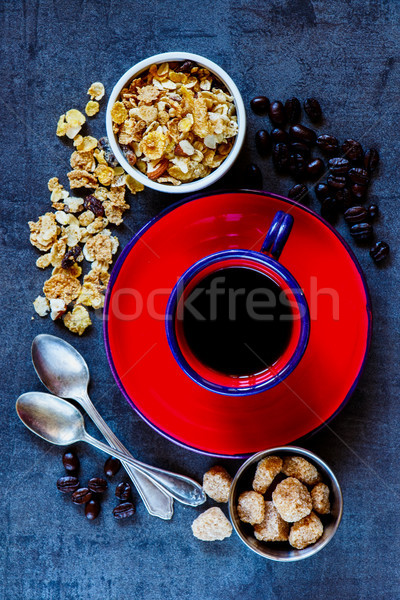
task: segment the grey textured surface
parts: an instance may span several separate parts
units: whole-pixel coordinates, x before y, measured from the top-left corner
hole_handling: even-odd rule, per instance
[[[2,180],[0,236],[2,273],[1,280],[2,365],[1,369],[0,472],[1,482],[0,599],[69,600],[107,598],[221,600],[262,598],[266,600],[400,598],[398,558],[400,552],[398,511],[399,333],[398,191],[400,54],[400,3],[395,0],[270,0],[223,0],[171,3],[159,1],[2,1],[1,6],[1,86]],[[47,180],[68,170],[69,151],[54,134],[58,115],[73,106],[85,106],[87,85],[101,79],[109,91],[122,72],[140,59],[157,52],[178,49],[197,52],[217,61],[235,79],[247,104],[254,94],[264,93],[271,98],[317,96],[325,112],[324,131],[361,140],[364,145],[377,144],[383,161],[369,197],[377,201],[383,211],[376,231],[395,249],[386,268],[375,268],[365,249],[356,251],[369,283],[375,312],[375,326],[369,362],[353,399],[331,425],[306,444],[332,466],[343,486],[345,509],[343,521],[333,541],[320,553],[305,562],[284,565],[267,562],[246,550],[235,535],[223,543],[207,544],[193,539],[189,526],[197,511],[177,505],[171,523],[150,518],[138,500],[136,519],[122,524],[112,521],[113,485],[98,521],[89,523],[77,508],[55,491],[55,480],[62,474],[61,451],[30,434],[15,417],[14,401],[21,392],[41,388],[30,362],[30,343],[40,331],[58,334],[75,344],[88,361],[93,376],[92,397],[109,424],[138,458],[199,477],[215,460],[184,451],[160,437],[130,411],[114,383],[104,353],[100,321],[96,321],[90,333],[79,340],[48,320],[32,319],[32,299],[39,293],[43,276],[34,266],[36,251],[29,245],[26,222],[49,209]],[[138,196],[119,236],[123,244],[148,220],[173,200],[169,197],[147,191]],[[83,479],[102,471],[103,457],[94,450],[80,446]],[[264,189],[285,194],[289,186],[285,179],[275,176],[267,161],[264,168]],[[254,158],[252,135],[263,120],[249,114],[249,140],[240,160],[242,164]],[[104,110],[91,122],[94,135],[103,135]],[[222,461],[233,474],[240,462]],[[339,229],[348,238],[346,228],[340,223]]]

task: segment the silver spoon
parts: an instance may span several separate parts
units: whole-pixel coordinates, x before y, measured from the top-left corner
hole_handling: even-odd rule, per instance
[[[40,334],[33,340],[31,352],[33,364],[38,377],[51,393],[61,397],[75,400],[87,413],[111,446],[129,455],[127,450],[106,423],[96,409],[88,395],[87,390],[90,377],[89,370],[86,362],[79,352],[70,344],[58,337],[46,334]],[[150,514],[166,520],[172,518],[173,512],[173,498],[162,490],[152,479],[138,471],[135,467],[123,462],[124,467],[136,488]]]
[[[145,474],[151,474],[152,478],[167,492],[180,502],[193,506],[197,506],[205,502],[205,495],[200,484],[188,477],[146,465],[90,436],[85,429],[83,417],[77,408],[69,402],[58,397],[42,392],[28,392],[20,396],[16,403],[17,414],[25,425],[34,433],[51,443],[58,445],[69,445],[80,441],[84,441],[124,462],[132,465],[139,471]]]

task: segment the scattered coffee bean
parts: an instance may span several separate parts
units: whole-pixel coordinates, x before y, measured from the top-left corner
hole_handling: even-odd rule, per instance
[[[257,96],[251,100],[250,105],[253,112],[259,115],[262,115],[267,113],[270,105],[269,99],[267,97],[263,96]]]
[[[106,480],[105,479],[96,477],[97,478],[91,478],[88,483],[88,487],[92,492],[99,493],[104,493],[107,489],[108,485]]]
[[[338,146],[339,144],[337,138],[331,135],[327,134],[322,134],[324,135],[321,135],[317,138],[316,143],[322,151],[328,153],[335,152],[338,150]]]
[[[290,153],[295,154],[300,154],[306,158],[308,160],[310,160],[311,153],[310,148],[309,146],[301,142],[292,142],[289,147]]]
[[[261,172],[258,166],[254,164],[249,164],[244,171],[244,177],[245,185],[252,189],[262,189],[263,185],[263,181]]]
[[[378,241],[370,250],[370,255],[376,263],[380,262],[385,259],[389,255],[390,249],[389,245],[386,242],[382,241]]]
[[[328,222],[333,222],[337,219],[339,208],[337,200],[333,197],[327,197],[322,201],[321,206],[321,214]]]
[[[104,472],[108,477],[112,477],[116,475],[119,470],[121,466],[121,462],[117,459],[113,457],[109,457],[106,461],[104,467]]]
[[[351,139],[347,139],[342,145],[342,149],[347,159],[353,162],[361,161],[363,158],[363,151],[362,147],[360,143]]]
[[[73,492],[72,496],[72,500],[74,504],[84,504],[90,500],[92,496],[92,492],[86,487],[84,488],[80,488]]]
[[[377,205],[373,204],[371,204],[368,208],[368,212],[369,220],[372,221],[379,217],[379,208]]]
[[[362,206],[354,206],[349,208],[345,211],[344,216],[345,221],[349,224],[361,223],[366,221],[368,214],[367,209]]]
[[[289,190],[288,195],[289,198],[301,203],[305,204],[309,202],[309,195],[308,188],[304,185],[300,184],[296,184]]]
[[[286,120],[285,111],[283,105],[281,101],[275,101],[269,104],[268,114],[271,122],[275,125],[280,126],[285,124]]]
[[[289,153],[289,149],[287,145],[283,143],[279,143],[274,146],[272,154],[273,163],[276,169],[279,173],[283,173],[287,171],[289,166],[289,159],[290,155]]]
[[[346,177],[337,175],[330,174],[327,179],[328,186],[336,190],[344,188],[346,184]]]
[[[317,99],[313,98],[307,98],[304,103],[304,107],[305,111],[312,122],[319,122],[322,117],[322,112],[320,104]]]
[[[135,512],[135,508],[131,502],[124,502],[117,506],[113,509],[113,514],[116,519],[124,519],[133,516]]]
[[[75,492],[79,487],[79,482],[77,478],[73,476],[66,476],[59,478],[57,481],[57,487],[60,492],[64,493],[68,493]]]
[[[363,222],[352,225],[350,229],[350,233],[356,241],[367,241],[371,239],[373,233],[373,229],[371,223]]]
[[[122,482],[116,486],[115,496],[122,501],[126,501],[130,499],[131,495],[131,487],[129,483],[127,482]]]
[[[351,191],[353,196],[358,200],[360,201],[364,199],[366,195],[367,191],[367,186],[359,184],[353,184],[351,187]]]
[[[365,154],[364,159],[364,167],[371,173],[377,169],[379,162],[379,155],[378,151],[374,148],[370,148]]]
[[[338,157],[339,158],[333,158],[328,161],[328,166],[332,174],[337,175],[345,175],[348,173],[350,166],[349,162],[347,159]]]
[[[316,177],[321,174],[325,167],[323,162],[320,158],[316,158],[309,162],[307,166],[307,171],[308,175],[312,177]]]
[[[331,191],[326,183],[318,183],[315,189],[315,192],[317,199],[321,202],[330,195]]]
[[[354,205],[354,200],[348,188],[346,187],[336,191],[335,196],[336,200],[337,200],[339,205],[342,210],[347,210],[345,209],[349,208]]]
[[[84,198],[84,202],[83,202],[85,210],[90,210],[97,217],[103,217],[105,213],[104,208],[102,203],[99,199],[92,195],[89,195]]]
[[[305,158],[300,154],[291,154],[289,158],[289,171],[295,179],[301,178],[305,175],[307,167],[307,162]]]
[[[255,142],[256,148],[260,155],[264,156],[270,152],[271,148],[271,139],[268,131],[264,130],[258,130],[255,135]]]
[[[369,175],[367,170],[357,167],[359,168],[351,168],[348,173],[348,176],[351,181],[356,184],[360,184],[365,186],[368,185],[369,181]]]
[[[288,99],[285,103],[285,112],[287,120],[290,124],[295,124],[299,122],[301,114],[301,105],[299,100],[295,97]]]
[[[80,465],[78,457],[73,452],[69,451],[65,452],[62,458],[63,465],[66,471],[69,472],[77,472],[79,469]]]
[[[85,515],[88,520],[92,520],[96,519],[99,514],[100,510],[100,504],[97,499],[92,499],[86,503],[85,508]]]
[[[285,143],[289,143],[289,137],[288,133],[284,130],[280,128],[276,128],[272,130],[270,135],[272,139],[275,144],[280,142]]]
[[[299,124],[296,124],[291,126],[289,130],[289,134],[291,138],[308,144],[314,144],[316,140],[316,135],[315,131],[303,125]]]

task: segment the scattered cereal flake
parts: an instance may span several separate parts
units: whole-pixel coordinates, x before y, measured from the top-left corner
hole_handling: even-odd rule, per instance
[[[53,267],[57,267],[61,266],[62,258],[63,260],[66,250],[66,237],[61,237],[58,241],[54,243],[50,252],[50,257],[51,263]]]
[[[271,501],[265,501],[265,515],[263,520],[258,524],[254,524],[254,536],[261,541],[268,541],[272,542],[279,541],[287,541],[289,536],[289,524],[282,519],[275,507]]]
[[[330,514],[329,487],[322,482],[315,485],[311,491],[311,495],[313,507],[314,511],[320,514]]]
[[[82,144],[83,140],[83,136],[79,134],[75,136],[73,140],[73,144],[76,148],[77,147]]]
[[[79,265],[75,263],[71,267],[67,268],[66,269],[61,266],[53,268],[52,275],[64,274],[69,277],[79,278],[82,273],[82,269]],[[82,258],[83,260],[83,256],[81,254]],[[76,259],[79,260],[79,258]]]
[[[126,185],[131,193],[135,195],[138,192],[140,192],[144,190],[144,185],[136,180],[130,175],[127,175],[126,180]]]
[[[83,249],[83,254],[87,261],[92,262],[96,260],[104,262],[111,264],[112,260],[112,248],[113,250],[111,237],[103,232],[102,232],[89,239],[86,243]]]
[[[96,165],[94,157],[92,151],[74,151],[70,158],[70,164],[73,169],[82,169],[90,172],[94,171]]]
[[[114,204],[119,206],[124,209],[129,208],[125,201],[125,185],[121,186],[115,186],[110,188],[107,192],[107,199]]]
[[[47,253],[39,257],[36,261],[36,266],[39,268],[43,269],[47,267],[51,264],[51,253]]]
[[[82,335],[86,328],[92,324],[89,314],[86,308],[80,305],[76,305],[72,311],[73,312],[67,312],[64,317],[64,324],[71,332],[76,333]]]
[[[323,534],[323,526],[319,518],[315,513],[311,512],[311,513],[292,525],[289,537],[289,542],[291,546],[297,549],[302,549],[316,542]]]
[[[96,177],[92,174],[85,170],[81,169],[75,169],[67,173],[67,176],[70,182],[70,188],[72,189],[84,187],[87,188],[96,188],[98,185]]]
[[[265,504],[263,495],[253,491],[246,491],[239,495],[237,508],[239,519],[243,522],[253,524],[258,524],[262,522],[265,516]]]
[[[77,147],[77,150],[81,152],[89,152],[97,148],[98,141],[95,137],[91,136],[85,136]]]
[[[56,241],[59,229],[54,214],[49,212],[42,216],[40,216],[37,222],[30,221],[28,224],[31,232],[30,239],[31,244],[43,251],[48,251],[52,246],[55,241]]]
[[[89,101],[86,106],[85,108],[85,112],[87,115],[87,116],[91,117],[98,113],[100,109],[100,106],[98,102],[96,101]]]
[[[96,167],[95,172],[95,174],[98,179],[99,183],[103,185],[109,186],[111,183],[114,177],[114,172],[113,168],[102,164],[100,164]]]
[[[77,303],[80,304],[93,307],[95,309],[101,308],[104,304],[104,295],[99,292],[99,287],[92,282],[85,281],[81,288],[81,292],[77,300]]]
[[[89,225],[93,222],[95,218],[94,214],[91,210],[87,210],[85,211],[79,215],[78,219],[80,226],[85,227]]]
[[[228,502],[230,487],[232,480],[232,478],[224,468],[220,466],[214,466],[203,475],[203,489],[208,496],[218,502]]]
[[[59,117],[59,119],[57,123],[56,135],[59,137],[65,136],[67,132],[68,128],[68,124],[65,120],[65,116],[64,114]]]
[[[122,102],[118,101],[113,106],[111,110],[111,117],[114,122],[118,124],[122,124],[127,118],[128,116],[128,112]]]
[[[253,489],[263,495],[271,484],[276,475],[280,473],[282,466],[282,459],[276,456],[268,456],[258,462],[256,471],[253,482]]]
[[[36,312],[39,316],[43,317],[47,316],[50,311],[50,307],[47,298],[39,295],[34,301],[33,304],[34,308]]]
[[[77,278],[70,275],[66,272],[60,272],[49,278],[44,284],[43,289],[45,296],[49,299],[62,298],[67,305],[79,296],[81,285]]]
[[[103,202],[107,199],[107,196],[108,190],[104,187],[99,186],[93,193],[93,196],[99,200]]]
[[[52,177],[48,182],[48,188],[50,192],[51,192],[57,189],[62,189],[63,187],[60,183],[58,178],[56,177]]]
[[[62,299],[51,299],[50,302],[50,307],[51,311],[50,316],[53,321],[57,319],[65,313],[67,309],[67,307],[65,303]]]
[[[100,82],[95,82],[94,84],[93,82],[87,92],[90,96],[91,100],[95,100],[98,101],[102,99],[105,93],[105,89],[104,85]]]
[[[288,522],[295,522],[310,514],[312,507],[312,503],[311,496],[306,486],[297,479],[292,477],[288,477],[277,485],[272,495],[272,500],[281,517]]]
[[[108,219],[104,217],[97,217],[93,222],[86,227],[86,231],[91,235],[99,233],[108,225]]]
[[[65,203],[68,208],[69,212],[74,213],[80,212],[83,208],[84,201],[83,198],[77,197],[73,197],[71,196],[65,200]]]
[[[63,189],[61,185],[59,188],[53,190],[51,193],[50,199],[53,205],[63,201],[70,196],[68,191]]]
[[[79,132],[82,126],[86,120],[85,116],[79,111],[75,109],[70,109],[65,115],[61,115],[58,121],[56,134],[60,137],[66,135],[71,139],[75,138],[75,137]]]
[[[116,205],[112,202],[106,201],[103,206],[104,206],[105,215],[109,223],[114,224],[118,226],[123,223],[123,217],[124,209]]]
[[[62,228],[63,236],[66,236],[66,242],[69,247],[75,247],[81,240],[81,232],[79,224],[72,224]]]
[[[96,160],[99,164],[102,164],[107,166],[108,164],[105,158],[105,151],[97,148],[94,152],[94,156]]]
[[[194,536],[203,541],[209,541],[222,540],[230,536],[232,532],[232,526],[219,507],[214,507],[207,510],[194,520],[191,526]]]
[[[301,456],[290,456],[283,459],[282,471],[285,475],[293,477],[308,485],[314,485],[320,481],[320,476],[315,466]]]

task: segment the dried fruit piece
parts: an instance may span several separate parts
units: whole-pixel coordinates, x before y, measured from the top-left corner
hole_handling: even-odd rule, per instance
[[[86,308],[80,305],[76,305],[72,311],[73,312],[67,312],[64,318],[64,325],[72,332],[77,334],[82,335],[86,328],[91,325],[91,322],[89,314]]]

